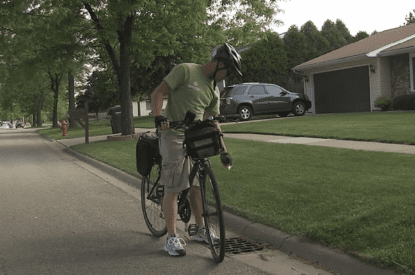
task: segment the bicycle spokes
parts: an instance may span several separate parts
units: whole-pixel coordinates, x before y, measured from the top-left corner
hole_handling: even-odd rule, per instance
[[[162,187],[159,182],[160,178],[160,169],[155,165],[151,171],[149,176],[142,178],[141,195],[141,199],[142,207],[144,218],[148,228],[154,236],[161,237],[167,233],[167,229],[166,224],[164,218],[162,205],[164,194],[164,189],[160,188]]]
[[[206,175],[202,189],[202,198],[204,206],[203,216],[205,221],[206,232],[213,257],[216,262],[222,262],[224,258],[225,242],[225,232],[223,220],[223,216],[222,209],[219,192],[216,180],[212,172],[209,167],[206,171]]]

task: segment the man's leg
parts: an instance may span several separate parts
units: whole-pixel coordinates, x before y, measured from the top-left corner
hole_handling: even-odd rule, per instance
[[[196,220],[196,224],[201,228],[205,226],[204,225],[202,214],[203,210],[202,203],[200,188],[197,186],[192,186],[190,189],[190,201],[191,209],[194,214]]]
[[[176,234],[176,226],[177,206],[177,199],[178,193],[165,193],[164,199],[163,202],[163,207],[164,217],[166,224],[169,236]]]

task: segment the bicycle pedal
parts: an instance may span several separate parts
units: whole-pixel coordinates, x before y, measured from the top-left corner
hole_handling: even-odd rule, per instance
[[[193,236],[197,234],[199,227],[198,228],[197,224],[191,224],[190,226],[189,224],[188,230],[188,234],[189,236]]]
[[[156,194],[158,197],[162,197],[164,194],[164,186],[157,186],[156,190]]]

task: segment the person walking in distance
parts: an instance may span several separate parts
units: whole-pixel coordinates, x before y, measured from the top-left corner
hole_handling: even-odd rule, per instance
[[[234,73],[241,76],[241,57],[231,45],[225,43],[212,50],[211,60],[203,65],[189,63],[185,63],[175,66],[158,87],[151,93],[151,101],[156,128],[160,128],[160,152],[162,159],[161,182],[164,186],[165,194],[163,202],[163,212],[168,232],[168,236],[163,249],[173,256],[182,256],[186,254],[184,247],[186,245],[183,239],[178,237],[176,231],[177,197],[180,192],[190,187],[189,176],[191,169],[191,159],[186,157],[186,153],[183,147],[184,135],[184,130],[178,129],[170,129],[169,122],[183,121],[188,111],[195,114],[195,120],[202,120],[219,114],[220,96],[219,90],[216,86],[217,82]],[[199,184],[196,177],[189,194],[191,208],[196,220],[199,230],[193,239],[208,243],[202,215],[202,205]],[[220,157],[225,168],[230,169],[233,161],[225,149]],[[168,94],[168,100],[165,117],[161,115],[163,99]],[[212,231],[211,239],[217,238]]]

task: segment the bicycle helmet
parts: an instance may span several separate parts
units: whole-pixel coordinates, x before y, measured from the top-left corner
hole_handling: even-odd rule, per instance
[[[238,52],[236,51],[234,47],[225,42],[224,44],[216,47],[212,52],[211,57],[213,61],[220,61],[224,62],[226,67],[231,68],[240,76],[242,76],[241,69],[241,61],[242,59]],[[215,73],[216,74],[217,70]]]

